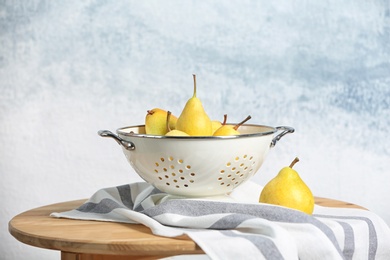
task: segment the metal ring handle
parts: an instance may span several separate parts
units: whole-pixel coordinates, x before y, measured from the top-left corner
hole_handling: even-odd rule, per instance
[[[277,135],[273,138],[271,143],[270,146],[271,148],[275,146],[278,141],[285,135],[291,133],[292,133],[296,130],[294,128],[287,126],[279,126],[275,128],[277,129],[275,130],[279,131],[283,131],[281,133]]]
[[[108,130],[99,130],[98,133],[101,137],[108,137],[112,138],[120,145],[122,145],[125,149],[130,151],[135,149],[135,145],[132,142],[121,139],[121,138],[110,131]]]

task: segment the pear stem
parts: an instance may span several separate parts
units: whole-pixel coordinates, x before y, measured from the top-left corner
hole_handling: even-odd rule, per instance
[[[169,126],[169,123],[171,115],[171,111],[167,111],[167,118],[166,122],[167,120],[166,124],[167,128],[167,132],[170,132],[171,130]]]
[[[196,76],[197,75],[193,74],[194,86],[194,90],[193,97],[196,97]]]
[[[289,166],[290,168],[294,168],[293,167],[299,160],[299,159],[297,156],[291,163]]]
[[[251,119],[251,117],[249,114],[248,117],[241,122],[234,126],[233,129],[237,130],[238,128],[250,119]]]
[[[222,125],[226,125],[227,121],[227,114],[224,114],[224,119]]]

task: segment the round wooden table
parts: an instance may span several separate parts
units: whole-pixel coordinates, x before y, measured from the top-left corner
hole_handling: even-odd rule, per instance
[[[151,233],[150,229],[142,225],[94,221],[76,220],[59,218],[55,218],[48,216],[53,212],[62,212],[77,208],[87,200],[84,199],[54,204],[33,209],[20,214],[14,217],[9,223],[9,232],[18,240],[26,244],[47,249],[60,250],[62,260],[110,260],[133,259],[158,259],[170,256],[186,254],[204,254],[201,248],[187,236],[171,238],[156,236]],[[330,199],[316,197],[316,204],[321,206],[363,208],[357,205]]]

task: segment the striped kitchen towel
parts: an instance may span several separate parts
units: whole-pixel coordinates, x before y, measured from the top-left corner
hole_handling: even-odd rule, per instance
[[[236,189],[230,196],[199,199],[191,199],[169,195],[160,191],[147,183],[140,182],[102,189],[98,191],[86,202],[78,208],[67,212],[54,212],[50,216],[75,219],[107,221],[129,223],[138,223],[149,227],[155,235],[173,237],[186,234],[198,244],[210,259],[355,259],[390,259],[390,229],[384,221],[374,213],[366,210],[346,208],[330,208],[316,205],[314,214],[310,215],[284,207],[257,203],[258,198],[261,187],[251,182],[246,183]]]

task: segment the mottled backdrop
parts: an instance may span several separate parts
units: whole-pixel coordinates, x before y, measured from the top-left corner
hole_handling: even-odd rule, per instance
[[[252,123],[275,126],[288,125],[296,128],[296,133],[284,137],[270,153],[268,159],[253,180],[263,185],[297,155],[302,160],[295,167],[316,195],[358,203],[377,213],[390,223],[390,138],[390,4],[388,0],[262,1],[43,1],[0,0],[0,195],[1,199],[0,254],[3,259],[24,259],[23,254],[29,254],[31,259],[57,259],[60,253],[31,247],[18,242],[6,232],[8,221],[16,214],[34,207],[56,202],[89,197],[97,189],[139,180],[114,142],[97,136],[98,129],[114,129],[127,125],[142,124],[147,109],[161,107],[179,114],[185,102],[192,95],[192,73],[197,74],[198,95],[212,119],[221,119],[226,112],[231,122],[238,122],[250,113]]]

